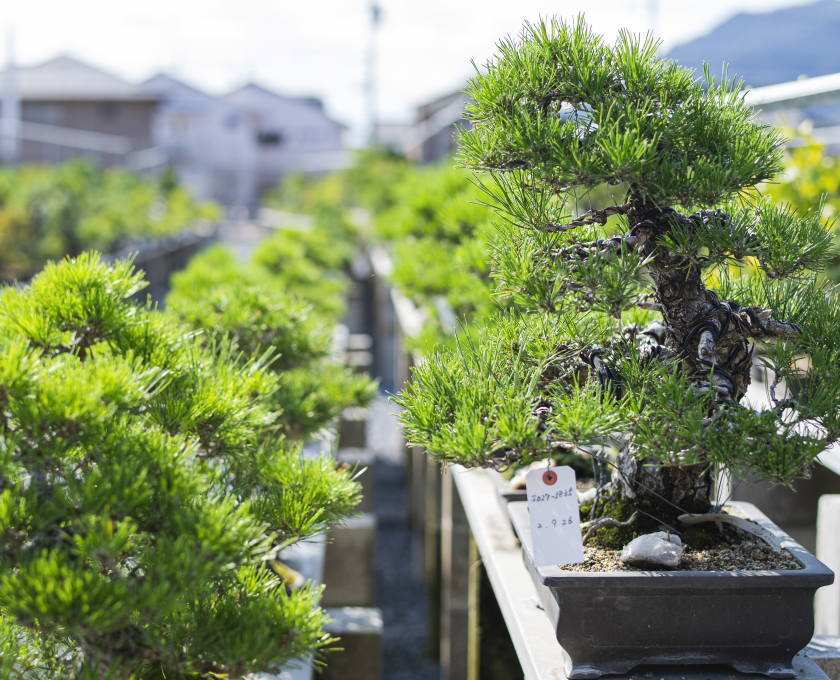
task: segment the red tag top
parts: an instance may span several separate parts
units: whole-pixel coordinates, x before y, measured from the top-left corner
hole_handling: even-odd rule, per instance
[[[547,470],[542,476],[542,481],[547,485],[554,485],[557,480],[557,474],[551,470]]]

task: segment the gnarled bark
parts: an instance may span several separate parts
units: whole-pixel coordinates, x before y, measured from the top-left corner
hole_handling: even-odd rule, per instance
[[[750,341],[762,338],[792,338],[800,331],[798,325],[770,318],[772,311],[749,305],[749,301],[721,301],[715,293],[705,288],[702,278],[701,264],[696,257],[690,259],[666,249],[657,242],[676,222],[688,229],[697,228],[689,218],[668,208],[657,208],[635,198],[633,208],[628,211],[630,223],[635,225],[631,233],[636,237],[639,255],[648,261],[647,266],[654,285],[654,302],[661,313],[666,331],[665,347],[675,353],[682,353],[684,367],[690,376],[697,376],[698,382],[709,383],[708,374],[717,368],[717,375],[712,379],[710,387],[719,387],[720,398],[737,401],[745,394],[750,383],[752,356]]]
[[[689,218],[668,208],[658,208],[635,196],[627,214],[633,229],[622,239],[645,259],[654,285],[654,302],[642,304],[661,313],[666,331],[664,345],[671,353],[679,356],[684,370],[695,380],[699,391],[714,390],[717,401],[738,401],[744,396],[750,383],[753,351],[749,341],[761,338],[792,338],[801,331],[797,325],[770,318],[772,311],[749,305],[749,301],[721,301],[715,293],[705,288],[699,257],[688,258],[668,250],[659,243],[659,238],[670,230],[675,222],[688,229],[697,228]],[[668,466],[652,460],[638,460],[627,447],[620,453],[611,484],[613,496],[624,499],[664,520],[676,518],[676,509],[658,497],[662,497],[686,511],[697,511],[711,504],[713,479],[709,465],[705,464],[684,467]]]
[[[611,495],[615,500],[632,502],[633,506],[674,527],[679,515],[685,512],[697,512],[707,509],[712,502],[713,479],[709,465],[703,464],[681,467],[664,465],[657,461],[648,459],[640,460],[626,451],[622,451],[613,470],[610,486]]]

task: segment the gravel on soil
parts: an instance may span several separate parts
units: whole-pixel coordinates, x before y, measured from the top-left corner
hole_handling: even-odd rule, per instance
[[[783,548],[780,553],[776,553],[762,541],[757,542],[746,540],[739,544],[729,545],[723,544],[711,549],[693,550],[688,547],[684,550],[679,568],[675,571],[760,571],[797,570],[805,568],[789,551]],[[638,571],[647,571],[629,566],[620,561],[621,550],[613,550],[592,546],[584,546],[584,562],[580,564],[557,565],[568,571],[585,572]],[[737,507],[726,506],[726,512],[731,515],[747,519],[746,515]],[[579,480],[578,491],[584,491]]]
[[[676,571],[758,571],[797,570],[805,567],[786,549],[782,549],[781,553],[776,553],[769,547],[752,542],[745,542],[740,544],[701,550],[686,549],[683,554],[680,566]],[[621,551],[584,546],[584,564],[558,565],[565,570],[579,572],[646,571],[626,566],[620,559]]]

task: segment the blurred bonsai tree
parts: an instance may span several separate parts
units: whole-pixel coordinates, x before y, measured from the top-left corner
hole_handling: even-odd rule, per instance
[[[27,289],[7,287],[0,290],[0,532],[0,666],[3,678],[125,678],[221,676],[236,678],[257,671],[276,671],[284,662],[317,650],[326,642],[317,586],[288,591],[272,570],[262,567],[283,547],[322,531],[331,523],[352,514],[360,488],[349,471],[336,469],[331,459],[306,459],[271,434],[276,418],[269,397],[279,389],[278,375],[269,369],[278,343],[255,344],[247,357],[221,336],[206,337],[179,326],[171,316],[132,303],[131,296],[145,285],[129,261],[106,266],[93,254],[46,266]]]
[[[267,192],[263,197],[264,204],[272,208],[313,215],[317,215],[321,210],[331,214],[337,209],[351,210],[359,207],[376,215],[395,204],[395,189],[405,179],[413,175],[414,166],[403,157],[390,151],[375,147],[370,147],[356,153],[353,165],[349,168],[331,173],[323,177],[316,177],[302,173],[289,175],[279,186]]]
[[[813,210],[822,214],[824,218],[830,218],[840,207],[840,159],[827,153],[826,146],[811,134],[810,125],[804,124],[794,130],[785,130],[793,139],[794,143],[786,147],[784,153],[784,171],[772,182],[767,184],[764,189],[775,201],[782,201],[802,212]],[[825,274],[834,282],[840,281],[840,258],[835,257],[825,270]],[[835,240],[840,239],[840,235],[835,221]]]
[[[259,357],[268,350],[272,353],[264,365],[278,380],[278,388],[267,397],[267,402],[277,414],[272,426],[276,436],[304,439],[329,425],[348,407],[368,405],[377,394],[377,383],[368,376],[345,367],[334,354],[332,343],[335,320],[333,307],[331,313],[309,301],[320,292],[324,288],[295,285],[288,276],[278,275],[255,262],[246,266],[239,265],[232,253],[219,246],[207,250],[192,259],[188,267],[172,276],[172,289],[167,298],[167,310],[182,322],[203,333],[205,345],[226,351],[229,343],[246,357]],[[302,258],[297,267],[311,267],[316,273],[324,268],[317,262]],[[268,248],[264,243],[255,255]],[[336,307],[344,301],[336,298]]]
[[[499,42],[497,56],[469,82],[471,129],[460,132],[460,158],[465,167],[491,175],[483,185],[498,217],[490,254],[499,294],[516,307],[460,342],[458,351],[438,350],[414,369],[414,381],[398,398],[406,440],[443,461],[497,468],[571,452],[590,454],[602,483],[611,465],[610,506],[596,500],[590,512],[627,518],[636,508],[663,520],[725,500],[713,496],[713,478],[727,471],[739,478],[749,471],[783,484],[804,473],[827,444],[840,438],[840,307],[835,290],[821,284],[818,274],[837,253],[829,223],[814,209],[800,214],[752,190],[781,171],[781,134],[753,119],[738,82],[708,76],[700,83],[692,72],[656,56],[657,43],[624,32],[609,46],[580,19],[569,24],[555,19],[526,26],[520,37]],[[775,372],[769,409],[759,413],[745,402],[757,345],[764,350],[760,361]],[[574,192],[604,185],[627,187],[621,200],[573,216]],[[604,225],[617,215],[618,227],[607,232]]]
[[[406,339],[409,349],[424,352],[436,343],[452,342],[456,328],[463,324],[480,322],[500,307],[490,295],[495,283],[491,280],[487,243],[488,239],[495,234],[492,211],[479,203],[482,194],[463,169],[439,165],[415,169],[393,187],[394,201],[391,207],[375,215],[375,237],[386,244],[392,256],[394,267],[389,280],[427,314],[421,335]]]
[[[251,261],[258,271],[270,278],[285,290],[298,297],[309,300],[319,312],[336,317],[344,313],[350,282],[347,272],[356,252],[355,234],[348,235],[344,230],[320,227],[307,232],[281,230],[269,237],[256,248]],[[340,226],[348,226],[339,219]]]
[[[210,203],[195,203],[185,190],[174,182],[171,173],[164,173],[159,180],[145,179],[122,168],[113,168],[102,171],[85,161],[74,161],[56,166],[28,166],[0,169],[0,280],[26,279],[41,269],[49,259],[59,259],[67,255],[75,256],[86,250],[112,251],[139,239],[167,236],[179,232],[199,220],[216,221],[219,207]]]
[[[783,172],[771,183],[767,183],[766,190],[775,200],[786,202],[801,211],[819,207],[825,209],[825,217],[830,217],[840,205],[840,159],[826,154],[826,146],[813,136],[809,125],[803,125],[796,129],[785,129],[785,133],[792,138],[795,144],[786,147],[783,154]]]

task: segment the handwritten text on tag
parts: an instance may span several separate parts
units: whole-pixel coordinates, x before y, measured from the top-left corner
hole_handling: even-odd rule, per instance
[[[584,562],[580,525],[575,472],[570,466],[560,466],[547,469],[535,469],[527,473],[526,481],[535,567],[543,566],[580,563]]]

